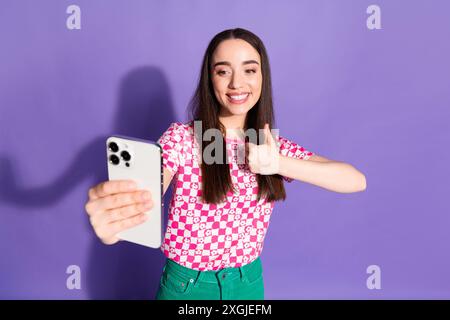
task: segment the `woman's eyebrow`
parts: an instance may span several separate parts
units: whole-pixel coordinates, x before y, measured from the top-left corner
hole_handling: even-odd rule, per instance
[[[216,63],[215,62],[214,67],[215,67],[219,65],[224,65],[231,66],[231,63],[227,61],[221,61]],[[256,64],[260,64],[255,60],[245,60],[247,61],[243,61],[242,64],[243,65],[251,64],[255,63]]]

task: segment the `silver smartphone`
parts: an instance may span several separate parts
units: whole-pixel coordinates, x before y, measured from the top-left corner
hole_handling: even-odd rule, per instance
[[[145,213],[149,217],[144,223],[118,233],[117,237],[123,240],[131,242],[152,248],[159,248],[162,243],[164,234],[163,233],[164,218],[163,211],[163,182],[162,151],[161,146],[155,142],[121,135],[112,135],[106,140],[108,174],[109,180],[134,180],[140,190],[149,190],[152,196],[153,207]]]

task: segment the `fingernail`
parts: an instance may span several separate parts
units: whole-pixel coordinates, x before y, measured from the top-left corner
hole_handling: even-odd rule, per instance
[[[128,188],[131,189],[135,189],[136,187],[136,183],[132,182],[128,183]]]
[[[150,192],[147,191],[142,194],[142,198],[145,200],[149,200],[151,197]]]
[[[150,201],[148,201],[144,203],[144,207],[146,208],[150,208],[152,204]]]

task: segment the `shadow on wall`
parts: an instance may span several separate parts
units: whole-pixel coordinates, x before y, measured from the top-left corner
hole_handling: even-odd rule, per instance
[[[156,294],[165,258],[159,249],[152,249],[126,242],[122,242],[111,246],[104,245],[95,235],[85,214],[83,218],[89,231],[92,231],[92,243],[90,248],[88,264],[85,270],[85,286],[90,299],[153,299]],[[116,117],[110,133],[131,136],[156,141],[172,122],[176,121],[169,87],[165,75],[157,68],[149,66],[144,66],[131,71],[121,80]],[[107,137],[101,136],[94,139],[83,148],[79,152],[65,172],[50,185],[32,189],[20,189],[17,184],[11,159],[5,158],[0,158],[0,193],[2,201],[30,207],[47,206],[56,202],[83,180],[90,179],[94,185],[107,179],[105,142]],[[171,197],[171,190],[169,187],[164,200],[166,209]]]

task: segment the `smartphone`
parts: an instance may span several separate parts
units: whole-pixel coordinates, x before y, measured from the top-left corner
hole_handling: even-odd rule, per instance
[[[145,213],[149,217],[144,223],[118,233],[117,237],[123,240],[152,248],[159,248],[162,243],[164,234],[163,233],[164,220],[163,211],[163,182],[162,149],[158,143],[152,141],[120,135],[113,135],[108,137],[106,141],[107,153],[107,163],[109,180],[133,180],[137,183],[138,189],[150,191],[153,203],[153,207]]]

